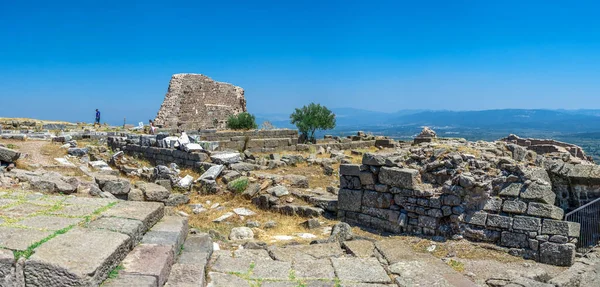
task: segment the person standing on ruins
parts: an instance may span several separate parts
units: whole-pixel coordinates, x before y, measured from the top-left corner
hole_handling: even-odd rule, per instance
[[[100,125],[100,115],[101,115],[98,109],[96,109],[95,123],[93,124],[96,125],[96,124]]]

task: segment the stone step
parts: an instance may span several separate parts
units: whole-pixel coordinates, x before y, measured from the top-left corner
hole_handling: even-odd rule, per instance
[[[16,224],[7,224],[5,232],[0,232],[0,247],[14,251],[17,257],[11,259],[9,253],[0,253],[0,275],[9,270],[12,282],[5,284],[0,280],[0,286],[97,286],[108,277],[110,273],[126,256],[145,230],[144,226],[153,224],[155,218],[161,218],[164,211],[163,205],[149,203],[135,204],[114,200],[72,197],[45,196],[29,197],[26,203],[15,205],[15,210],[11,213]],[[126,217],[140,219],[138,220],[112,216],[120,213],[125,209],[129,210]]]
[[[206,280],[205,275],[205,271],[208,260],[213,252],[213,242],[208,234],[191,234],[184,244],[183,249],[176,264],[174,264],[167,282],[165,286],[178,287],[205,286]]]
[[[131,286],[132,282],[135,282],[135,286],[151,286],[155,287],[164,285],[171,272],[172,267],[181,251],[188,232],[188,223],[187,218],[176,216],[165,216],[145,234],[138,245],[126,256],[121,264],[121,268],[117,277],[105,281],[103,285],[107,287],[124,286]],[[175,270],[179,270],[178,266]]]

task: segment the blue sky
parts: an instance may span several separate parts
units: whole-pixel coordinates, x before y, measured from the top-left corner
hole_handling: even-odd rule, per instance
[[[18,1],[0,0],[0,116],[92,121],[95,108],[100,108],[108,122],[119,123],[125,117],[131,122],[146,121],[155,116],[165,95],[171,74],[184,72],[201,73],[220,81],[233,83],[245,89],[250,113],[289,113],[296,107],[315,101],[330,107],[350,107],[389,112],[404,109],[437,109],[470,110],[509,108],[600,108],[600,17],[596,17],[600,5],[593,1],[273,1]]]

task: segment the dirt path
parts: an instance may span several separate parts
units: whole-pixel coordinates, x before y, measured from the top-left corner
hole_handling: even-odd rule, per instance
[[[10,148],[15,149],[22,153],[20,160],[21,160],[25,163],[32,165],[47,166],[57,165],[53,158],[64,156],[66,154],[66,150],[61,150],[59,145],[46,141],[31,140],[27,141],[7,140],[0,140],[0,142]]]

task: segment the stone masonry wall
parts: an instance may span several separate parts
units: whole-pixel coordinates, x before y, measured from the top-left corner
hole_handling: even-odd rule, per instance
[[[227,83],[217,82],[206,76],[198,74],[176,74],[172,76],[167,93],[155,120],[156,125],[168,128],[176,128],[182,131],[186,131],[211,128],[223,129],[229,116],[246,111],[246,101],[244,95],[244,90],[240,87],[232,85]]]
[[[253,152],[292,151],[295,151],[298,143],[298,130],[278,129],[276,130],[261,130],[239,131],[200,131],[198,135],[200,141],[218,142],[219,147],[216,150],[242,150],[247,149]]]
[[[428,176],[424,170],[397,167],[394,163],[395,158],[383,155],[365,154],[362,165],[341,165],[340,170],[340,189],[338,197],[338,217],[343,221],[393,233],[403,233],[450,237],[460,235],[470,240],[493,243],[506,248],[511,254],[549,264],[568,266],[573,265],[575,258],[575,243],[580,231],[580,225],[576,223],[563,221],[564,210],[554,205],[555,199],[550,187],[544,186],[544,182],[551,182],[544,169],[532,169],[529,178],[539,178],[538,182],[529,180],[526,185],[515,180],[511,183],[506,184],[497,194],[489,195],[481,191],[485,188],[467,176],[459,176],[452,185],[439,188],[423,183]]]

